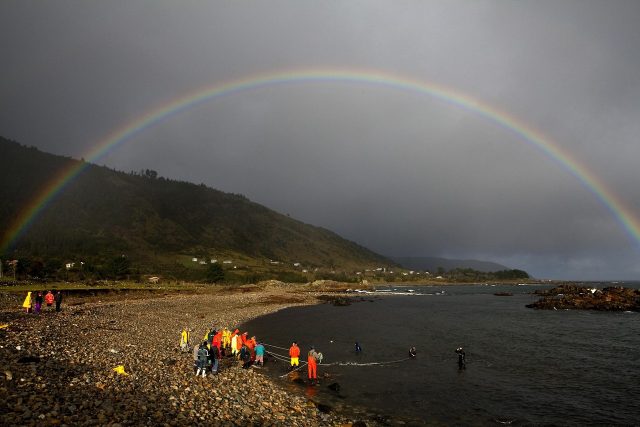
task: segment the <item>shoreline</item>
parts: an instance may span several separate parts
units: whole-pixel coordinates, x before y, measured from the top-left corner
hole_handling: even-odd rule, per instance
[[[192,368],[192,354],[178,352],[179,333],[184,326],[192,329],[191,343],[195,344],[210,326],[235,328],[251,319],[289,307],[322,303],[316,296],[327,292],[308,287],[269,283],[262,286],[243,288],[233,291],[225,289],[185,295],[174,294],[131,299],[124,295],[103,300],[76,301],[72,296],[64,301],[61,314],[46,308],[41,315],[27,314],[19,310],[23,296],[13,296],[3,293],[0,305],[0,323],[9,326],[0,330],[2,345],[0,349],[0,425],[71,425],[88,423],[117,426],[147,424],[180,425],[190,424],[261,425],[346,425],[356,421],[338,412],[325,413],[306,397],[292,393],[272,379],[251,369],[242,370],[234,360],[224,358],[219,375],[195,378]],[[112,368],[122,364],[128,376],[116,374]]]

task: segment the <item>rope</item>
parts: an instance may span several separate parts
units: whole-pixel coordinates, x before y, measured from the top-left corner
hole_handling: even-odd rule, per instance
[[[265,352],[269,354],[272,356],[276,359],[285,362],[285,363],[290,362],[290,358],[288,356],[280,355],[280,354],[269,351]],[[286,377],[287,376],[293,372],[295,372],[304,367],[307,363],[308,362],[302,362],[302,364],[295,369],[286,373],[285,374],[280,376],[280,378]],[[276,346],[263,343],[263,345],[288,351],[288,349]]]
[[[307,362],[303,362],[299,367],[293,370],[288,372],[285,374],[280,376],[280,378],[287,376],[291,373],[297,371],[302,368],[307,364]]]
[[[330,363],[318,363],[317,366],[378,366],[398,363],[406,361],[412,359],[412,357],[406,357],[406,358],[395,360],[390,361],[372,362],[361,363],[357,362],[345,361],[341,361]],[[290,362],[290,357],[269,351],[266,352],[278,360],[286,362]],[[264,343],[262,344],[265,346],[271,347],[288,351],[288,349]],[[296,371],[301,368],[308,363],[304,362],[300,367],[281,376],[282,377],[286,376],[290,373]]]
[[[274,353],[270,352],[266,352],[266,353],[271,355],[272,356],[276,359],[281,361],[288,362],[290,359],[288,357],[284,356]]]
[[[319,366],[332,366],[336,365],[341,366],[365,366],[384,365],[397,363],[412,359],[411,357],[401,359],[392,361],[372,362],[365,363],[351,362],[335,362],[327,364],[319,364]]]
[[[276,348],[282,350],[288,351],[290,349],[286,348],[285,348],[277,346],[264,343],[263,344],[264,346]]]

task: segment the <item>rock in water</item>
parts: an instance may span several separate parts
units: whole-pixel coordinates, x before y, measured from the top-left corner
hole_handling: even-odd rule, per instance
[[[610,311],[640,311],[640,290],[620,287],[608,287],[601,290],[594,288],[581,287],[574,285],[562,285],[546,291],[537,291],[535,293],[543,296],[541,299],[531,304],[527,305],[528,308],[543,309],[570,309],[587,310]]]

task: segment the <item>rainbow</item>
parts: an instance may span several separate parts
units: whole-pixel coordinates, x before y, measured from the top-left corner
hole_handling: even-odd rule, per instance
[[[343,83],[380,86],[425,95],[470,112],[517,136],[522,141],[536,148],[580,181],[613,215],[635,244],[640,248],[640,222],[615,194],[595,175],[569,153],[543,135],[509,114],[470,96],[447,87],[410,78],[386,73],[377,70],[325,69],[310,69],[260,74],[203,87],[147,111],[115,130],[99,141],[83,156],[87,162],[78,162],[56,176],[34,196],[31,202],[26,205],[6,231],[1,242],[0,254],[9,250],[36,219],[54,197],[58,194],[91,163],[96,163],[109,152],[131,140],[144,131],[168,118],[210,101],[269,86],[320,83]]]

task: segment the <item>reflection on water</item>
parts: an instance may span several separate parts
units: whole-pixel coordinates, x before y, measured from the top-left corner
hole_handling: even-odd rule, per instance
[[[319,366],[320,386],[312,387],[291,383],[296,391],[333,405],[362,405],[383,413],[451,424],[492,423],[500,422],[572,425],[601,423],[610,424],[635,424],[640,407],[637,402],[640,395],[640,315],[636,313],[611,313],[568,311],[538,311],[526,308],[536,297],[528,294],[533,288],[526,286],[449,286],[443,287],[414,288],[412,295],[359,295],[365,300],[346,307],[336,307],[328,304],[287,309],[255,320],[243,326],[268,344],[286,349],[296,338],[305,356],[311,345],[323,353],[325,366]],[[265,369],[269,375],[280,376],[286,372],[286,363],[271,361]],[[466,353],[466,370],[459,371],[455,349],[462,346]],[[416,359],[408,360],[408,349],[415,345],[418,353]],[[271,351],[285,357],[287,351],[271,347]],[[363,348],[359,355],[353,350],[356,340]],[[406,292],[406,289],[395,287],[384,293]],[[497,292],[510,292],[513,296],[493,296]],[[337,383],[339,393],[327,386]],[[306,368],[299,371],[302,378],[306,378]]]

